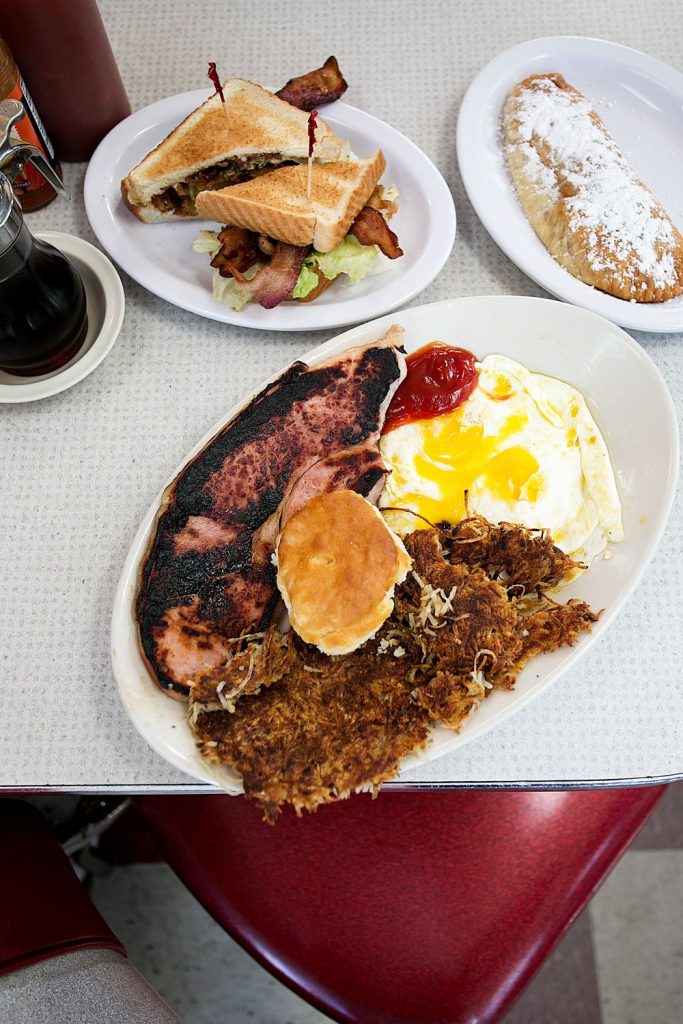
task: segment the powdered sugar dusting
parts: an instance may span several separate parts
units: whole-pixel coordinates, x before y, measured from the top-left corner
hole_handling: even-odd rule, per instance
[[[673,254],[678,244],[674,228],[661,205],[636,175],[616,143],[597,119],[588,100],[577,92],[560,89],[549,78],[539,78],[517,95],[515,107],[515,147],[522,151],[527,162],[527,173],[554,202],[562,199],[572,232],[580,231],[587,247],[585,256],[596,271],[609,271],[637,293],[631,276],[635,273],[650,277],[657,290],[678,284],[677,270]]]

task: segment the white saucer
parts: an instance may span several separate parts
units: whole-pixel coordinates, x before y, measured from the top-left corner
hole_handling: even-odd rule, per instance
[[[87,305],[88,327],[82,346],[70,361],[57,371],[37,377],[23,377],[0,371],[0,403],[17,403],[34,401],[54,395],[73,386],[87,376],[102,362],[113,346],[119,334],[123,319],[125,306],[124,292],[118,273],[107,256],[89,242],[67,233],[49,231],[36,233],[35,237],[55,246],[72,261],[84,284]]]

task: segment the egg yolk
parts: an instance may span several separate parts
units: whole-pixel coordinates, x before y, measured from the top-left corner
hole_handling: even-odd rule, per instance
[[[476,482],[501,502],[525,501],[534,502],[539,495],[540,481],[535,475],[540,467],[534,456],[523,447],[513,445],[501,449],[501,444],[524,427],[528,419],[523,415],[511,415],[494,435],[485,435],[481,424],[463,425],[461,408],[436,420],[423,422],[423,451],[413,457],[416,477],[435,484],[440,494],[439,498],[416,493],[401,494],[401,498],[433,524],[441,521],[458,522],[466,515],[465,492],[470,491]],[[395,479],[396,486],[400,490],[402,481]]]

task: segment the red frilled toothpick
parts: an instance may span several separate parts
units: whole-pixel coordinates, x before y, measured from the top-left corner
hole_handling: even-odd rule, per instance
[[[316,143],[316,138],[315,134],[317,126],[317,110],[313,110],[309,115],[308,122],[308,137],[309,141],[308,150],[307,196],[309,202],[311,198],[312,174],[312,165],[314,148]]]
[[[218,95],[219,95],[226,120],[229,125],[229,119],[222,87],[217,71],[217,67],[215,62],[208,62],[208,76],[212,82]]]

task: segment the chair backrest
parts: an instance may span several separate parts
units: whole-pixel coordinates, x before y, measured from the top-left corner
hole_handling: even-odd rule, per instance
[[[90,900],[53,833],[47,821],[37,809],[25,801],[13,799],[1,799],[0,807],[0,975],[70,950],[89,948],[112,948],[125,955],[125,949]]]
[[[273,828],[262,823],[258,810],[242,799],[223,796],[149,797],[137,800],[171,866],[217,921],[274,975],[334,1020],[367,1024],[442,1024],[447,1021],[496,1021],[523,988],[633,838],[666,787],[640,789],[579,791],[481,791],[384,789],[377,799],[359,796],[300,819],[285,813]]]

